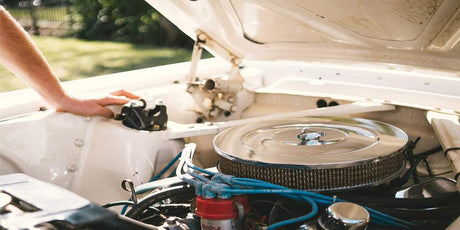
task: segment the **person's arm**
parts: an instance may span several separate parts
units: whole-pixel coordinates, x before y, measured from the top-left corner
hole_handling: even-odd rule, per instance
[[[126,104],[130,99],[110,96],[104,98],[84,100],[72,97],[65,92],[60,83],[59,80],[43,55],[28,35],[23,29],[1,5],[0,8],[0,62],[4,64],[6,68],[19,77],[40,94],[42,98],[53,106],[59,111],[67,111],[75,114],[88,116],[99,115],[107,117],[112,117],[113,113],[108,109],[103,106],[114,104]],[[122,90],[115,92],[115,96],[124,96],[134,99],[139,97],[126,91]]]

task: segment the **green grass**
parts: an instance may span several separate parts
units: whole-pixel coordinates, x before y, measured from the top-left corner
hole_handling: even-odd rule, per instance
[[[106,74],[161,65],[186,61],[190,61],[191,51],[183,49],[178,49],[149,46],[139,46],[127,43],[108,42],[98,41],[85,41],[71,38],[39,37],[32,38],[48,60],[54,70],[62,81],[84,78]],[[0,65],[0,92],[24,88],[27,87],[19,78],[13,76],[10,72]]]

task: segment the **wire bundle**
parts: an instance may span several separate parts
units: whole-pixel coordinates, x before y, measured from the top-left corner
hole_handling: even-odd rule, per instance
[[[216,197],[224,199],[229,198],[233,195],[250,194],[277,194],[288,198],[305,202],[311,205],[312,209],[311,212],[303,216],[298,217],[279,222],[269,226],[268,230],[295,223],[303,222],[315,216],[318,212],[318,204],[328,206],[335,202],[345,201],[338,199],[312,192],[301,190],[297,190],[254,179],[244,178],[240,178],[228,175],[208,171],[195,166],[192,162],[193,155],[197,146],[193,142],[186,145],[182,153],[178,167],[176,169],[176,175],[181,179],[194,187],[196,195],[202,196],[205,198],[212,198]],[[367,207],[365,207],[370,213],[372,222],[377,224],[402,228],[413,228],[416,224],[412,222],[399,219]],[[210,179],[202,174],[212,177]]]

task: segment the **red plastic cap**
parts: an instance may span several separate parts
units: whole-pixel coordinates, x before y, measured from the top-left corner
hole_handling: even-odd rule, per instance
[[[233,204],[237,201],[243,205],[245,214],[249,213],[249,207],[247,198],[246,194],[241,196],[235,196],[229,199],[220,199],[218,198],[206,199],[200,196],[196,197],[196,214],[201,218],[213,220],[219,220],[232,219],[238,217],[238,208]]]

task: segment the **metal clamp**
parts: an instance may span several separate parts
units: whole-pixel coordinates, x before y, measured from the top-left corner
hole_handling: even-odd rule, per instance
[[[133,201],[134,205],[137,205],[138,202],[135,190],[134,185],[132,181],[128,179],[124,179],[121,184],[122,188],[126,191],[130,192],[131,194],[131,200]]]

